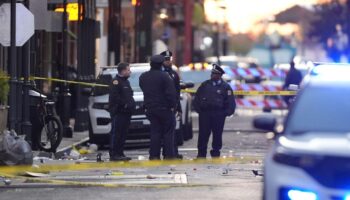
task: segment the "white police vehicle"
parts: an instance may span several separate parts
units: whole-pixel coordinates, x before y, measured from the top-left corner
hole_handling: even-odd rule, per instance
[[[136,109],[132,115],[131,124],[130,123],[129,133],[127,137],[127,145],[130,146],[144,144],[149,144],[150,138],[150,123],[144,112],[143,103],[143,94],[139,86],[139,76],[150,69],[150,65],[147,63],[142,63],[138,64],[130,64],[132,73],[129,79],[131,87],[134,91],[134,97],[136,104]],[[108,110],[109,92],[109,88],[105,87],[94,87],[89,100],[89,113],[90,123],[89,132],[90,142],[101,145],[109,144],[109,134],[111,130],[111,119]],[[177,118],[176,127],[176,131],[178,141],[178,145],[184,143],[182,142],[193,138],[192,126],[191,105],[191,96],[186,93],[181,93],[182,116]],[[102,84],[109,85],[114,77],[117,75],[117,67],[105,67],[100,73],[97,79],[97,84]],[[182,88],[189,88],[194,84],[188,83],[182,83]]]
[[[350,65],[322,64],[314,68],[304,79],[299,92],[284,123],[284,128],[280,132],[276,131],[276,118],[272,116],[260,116],[254,119],[254,127],[273,132],[278,134],[265,159],[263,199],[270,200],[350,200],[350,104]]]

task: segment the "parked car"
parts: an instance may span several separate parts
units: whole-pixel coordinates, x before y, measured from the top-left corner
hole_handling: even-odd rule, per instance
[[[143,106],[143,94],[139,86],[139,76],[144,72],[148,71],[150,67],[148,63],[141,63],[139,64],[131,64],[131,69],[132,73],[129,79],[131,86],[134,91],[134,98],[136,102],[136,110],[132,113],[131,123],[128,136],[127,137],[127,145],[139,145],[140,143],[149,144],[150,138],[150,123],[145,114]],[[111,119],[108,111],[109,89],[108,87],[97,87],[93,89],[92,94],[89,98],[89,111],[90,125],[89,132],[90,142],[97,144],[108,144],[109,138],[109,134],[111,130]],[[191,103],[191,96],[186,93],[181,93],[181,104],[183,112],[182,116],[177,118],[176,127],[176,133],[178,136],[178,144],[182,144],[183,142],[192,138],[193,137],[192,128]],[[109,85],[117,74],[117,67],[105,67],[100,73],[97,79],[97,84],[102,84]],[[180,87],[185,88],[191,87],[192,83],[182,83]]]
[[[254,119],[254,127],[276,133],[275,141],[265,158],[263,200],[270,200],[350,200],[350,195],[349,191],[350,183],[350,142],[349,138],[350,128],[349,118],[350,110],[350,80],[348,75],[350,74],[350,65],[323,64],[313,68],[311,72],[304,78],[297,96],[284,123],[284,128],[276,131],[276,118],[273,116],[259,116]]]

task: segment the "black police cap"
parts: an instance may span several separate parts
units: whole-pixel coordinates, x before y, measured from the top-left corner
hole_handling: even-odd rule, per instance
[[[160,55],[155,55],[151,57],[151,60],[150,58],[151,63],[162,64],[165,60],[164,56]]]
[[[225,71],[217,64],[212,64],[213,69],[212,67],[212,73],[216,73],[225,74]]]
[[[159,54],[167,58],[168,57],[172,57],[173,53],[171,51],[167,50],[165,51],[164,51],[161,53]]]

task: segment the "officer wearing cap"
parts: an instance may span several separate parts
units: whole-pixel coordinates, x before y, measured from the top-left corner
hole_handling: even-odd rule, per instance
[[[181,87],[180,86],[180,78],[177,72],[172,69],[173,64],[172,61],[172,55],[173,55],[171,51],[168,50],[163,52],[160,55],[164,56],[165,61],[163,63],[164,71],[167,72],[173,81],[174,82],[177,94],[178,102],[176,113],[177,116],[181,116],[182,114],[182,110],[180,102]],[[177,135],[175,133],[174,146],[175,153],[177,157],[177,158],[182,159],[183,157],[178,151],[177,139]],[[176,116],[174,119],[174,127],[176,127]]]
[[[110,135],[110,150],[109,152],[111,161],[126,161],[131,160],[131,158],[124,156],[124,146],[130,123],[132,113],[135,108],[135,102],[133,96],[133,91],[128,80],[131,74],[130,67],[128,63],[119,63],[117,68],[118,72],[116,76],[113,80],[110,86],[109,105],[109,109],[112,121],[112,127]]]
[[[159,160],[161,154],[162,142],[163,140],[163,151],[164,159],[172,159],[176,158],[174,147],[174,132],[175,132],[173,124],[175,115],[176,108],[178,103],[177,94],[174,83],[168,74],[162,71],[162,66],[165,58],[161,55],[151,56],[151,69],[140,76],[139,80],[139,84],[144,96],[144,104],[146,111],[146,115],[151,123],[151,137],[150,156],[150,160]]]
[[[234,114],[236,106],[235,100],[232,88],[222,79],[222,75],[226,72],[217,64],[213,64],[213,67],[211,75],[211,79],[206,81],[201,84],[197,91],[195,95],[194,102],[194,107],[195,111],[199,113],[199,126],[198,151],[197,158],[206,158],[207,152],[207,147],[210,135],[213,133],[213,137],[212,148],[210,152],[211,157],[215,158],[220,156],[220,151],[222,147],[222,136],[225,120],[226,117]]]

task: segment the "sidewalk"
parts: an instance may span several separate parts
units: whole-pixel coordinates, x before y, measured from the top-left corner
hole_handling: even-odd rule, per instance
[[[64,138],[64,136],[61,142],[61,143],[57,149],[57,153],[65,151],[71,148],[72,148],[72,146],[81,144],[82,143],[87,142],[89,139],[89,135],[88,131],[83,131],[85,132],[74,132],[72,138]]]

